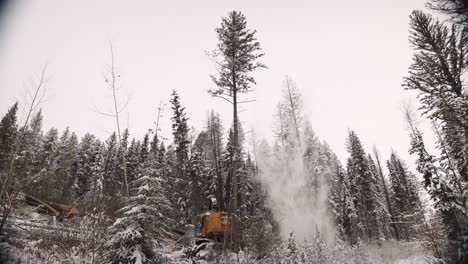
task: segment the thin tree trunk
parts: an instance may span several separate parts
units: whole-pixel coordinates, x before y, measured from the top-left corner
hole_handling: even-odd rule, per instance
[[[233,71],[232,75],[233,79],[233,128],[234,150],[232,164],[232,173],[231,177],[235,177],[237,173],[237,166],[239,146],[238,127],[238,123],[237,100],[237,93],[235,73]],[[238,190],[237,186],[238,185],[234,183],[233,186],[233,191],[230,198],[231,200],[231,205],[230,212],[232,213],[236,213],[237,211],[237,198],[236,200]],[[232,183],[235,181],[231,180]]]
[[[126,161],[125,152],[122,146],[121,133],[119,115],[120,111],[119,111],[117,102],[116,93],[116,77],[114,67],[114,55],[112,45],[111,46],[111,75],[112,81],[111,86],[113,95],[114,105],[115,114],[117,130],[119,144],[119,148],[122,158],[122,162],[124,177],[124,186],[125,196],[129,198],[129,190],[127,176]]]
[[[8,195],[8,191],[6,190],[8,182],[13,175],[15,161],[23,142],[29,120],[32,114],[35,110],[40,104],[41,100],[39,97],[39,93],[45,82],[45,76],[47,65],[45,65],[42,70],[41,76],[38,84],[34,92],[33,98],[30,104],[26,119],[20,131],[19,137],[15,137],[15,147],[11,158],[7,175],[3,182],[2,187],[0,193],[0,204],[2,205],[3,209],[2,217],[0,225],[0,234],[2,233],[5,224],[13,207],[14,199],[15,195],[12,194]],[[11,189],[14,190],[13,186]]]
[[[284,134],[283,114],[282,107],[281,103],[278,103],[278,113],[279,117],[280,125],[281,141],[283,152],[285,151]]]
[[[26,119],[22,127],[19,128],[20,132],[19,137],[16,138],[15,143],[15,148],[11,158],[7,175],[2,185],[0,193],[0,199],[3,199],[3,195],[8,182],[12,176],[16,157],[19,151],[26,132],[26,128],[29,122],[31,116],[34,111],[38,106],[40,104],[39,93],[45,82],[45,76],[47,65],[43,67],[40,79],[38,84],[34,92],[33,98],[30,104]]]

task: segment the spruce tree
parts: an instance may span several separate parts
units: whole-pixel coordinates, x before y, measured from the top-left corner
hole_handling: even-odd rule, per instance
[[[104,144],[103,157],[103,194],[107,199],[111,199],[111,197],[115,197],[119,194],[120,186],[120,182],[117,176],[117,166],[118,162],[117,157],[118,148],[117,137],[116,133],[112,133],[110,137],[106,140]]]
[[[359,235],[361,239],[374,240],[380,236],[378,219],[376,217],[378,209],[378,205],[376,202],[376,180],[370,169],[369,162],[359,139],[354,131],[349,131],[349,134],[347,142],[347,148],[350,155],[347,161],[347,171],[350,181],[350,188],[349,190],[353,197],[353,202],[357,212],[358,218],[358,225],[360,230]]]
[[[137,139],[132,139],[129,146],[127,154],[127,172],[128,178],[130,182],[137,178],[138,170],[141,163],[141,161],[142,157],[140,156],[141,152],[141,146],[140,141],[135,140]]]
[[[387,162],[387,166],[389,170],[389,174],[393,196],[393,200],[395,215],[399,221],[403,223],[398,226],[400,230],[404,231],[408,240],[410,235],[414,236],[414,229],[411,235],[408,233],[411,228],[418,219],[421,201],[419,199],[418,188],[415,176],[411,173],[401,159],[393,152]]]
[[[67,127],[60,137],[58,144],[57,169],[53,173],[54,188],[49,199],[59,201],[63,201],[62,199],[69,201],[71,189],[68,185],[72,178],[72,173],[73,165],[76,161],[78,152],[78,140],[75,134],[70,132],[69,128]]]
[[[15,165],[16,169],[17,179],[19,180],[20,186],[24,187],[33,175],[38,164],[37,158],[39,157],[41,144],[43,135],[42,130],[42,125],[43,119],[42,112],[40,109],[32,118],[30,123],[24,135],[24,144],[22,144],[19,154],[18,160]]]
[[[52,127],[45,135],[42,140],[39,154],[37,158],[37,165],[34,170],[32,175],[26,184],[27,188],[25,189],[34,195],[41,198],[48,198],[49,194],[53,191],[55,184],[54,173],[57,169],[58,166],[57,159],[59,155],[59,145],[58,130]]]
[[[73,199],[73,186],[76,180],[76,171],[78,167],[78,160],[79,142],[78,137],[73,132],[67,144],[66,150],[65,154],[68,160],[67,166],[70,166],[66,170],[66,175],[63,181],[62,194],[60,200],[61,202],[65,202],[72,205]]]
[[[351,184],[349,179],[345,173],[341,173],[342,178],[341,180],[342,182],[340,190],[340,200],[341,206],[340,215],[340,219],[343,232],[346,236],[345,239],[347,239],[351,245],[356,245],[360,239],[361,234],[360,225],[359,227],[360,222],[354,200],[353,195],[350,190],[351,190]]]
[[[15,103],[2,118],[0,122],[0,171],[2,174],[2,184],[3,182],[3,173],[8,173],[9,166],[9,162],[13,153],[13,151],[17,129],[17,119],[18,103]]]
[[[102,174],[102,162],[100,152],[100,142],[96,139],[94,135],[88,133],[83,137],[79,147],[76,174],[76,180],[73,186],[74,198],[83,200],[89,200],[84,198],[92,199],[91,195],[96,195],[101,192]]]
[[[207,130],[209,137],[209,151],[210,155],[211,165],[214,170],[214,176],[216,179],[215,187],[216,189],[216,198],[218,205],[220,211],[224,211],[226,207],[224,195],[224,186],[225,182],[223,178],[222,172],[223,170],[222,166],[221,161],[223,142],[222,133],[223,135],[223,127],[219,113],[215,113],[214,111],[211,111],[208,116],[207,125]]]
[[[191,222],[190,210],[191,210],[190,198],[185,194],[190,193],[189,170],[189,148],[190,144],[189,137],[189,131],[187,122],[188,120],[186,116],[185,109],[180,102],[180,98],[176,91],[173,91],[171,100],[170,101],[172,105],[173,115],[171,119],[172,120],[172,124],[175,152],[175,162],[172,168],[174,185],[173,186],[174,200],[179,207],[177,211],[179,215],[178,219],[179,223],[183,224]]]
[[[170,203],[163,193],[159,171],[153,166],[155,165],[149,160],[143,164],[140,164],[140,172],[135,180],[130,183],[130,197],[124,199],[124,206],[117,212],[120,216],[108,230],[109,235],[109,239],[106,245],[106,263],[124,263],[128,264],[135,263],[161,263],[162,257],[158,251],[162,246],[163,239],[167,237],[171,222],[168,217],[171,207]]]

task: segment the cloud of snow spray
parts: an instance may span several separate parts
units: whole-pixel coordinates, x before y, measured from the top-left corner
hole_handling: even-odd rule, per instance
[[[333,242],[335,235],[335,226],[332,220],[328,207],[328,201],[329,187],[324,174],[317,173],[313,180],[311,171],[320,171],[320,168],[305,168],[302,151],[297,150],[282,156],[260,151],[257,155],[257,163],[259,167],[259,179],[268,191],[268,204],[273,213],[276,220],[279,224],[282,238],[286,239],[293,231],[298,242],[306,240],[311,241],[317,229],[319,230],[327,242]],[[315,187],[310,183],[315,181]]]

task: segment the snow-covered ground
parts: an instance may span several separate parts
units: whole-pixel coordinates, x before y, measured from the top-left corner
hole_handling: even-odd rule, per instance
[[[431,264],[431,260],[430,253],[423,249],[422,245],[418,243],[398,242],[386,242],[380,246],[374,245],[365,245],[351,249],[346,247],[343,251],[332,249],[329,253],[324,264],[340,264],[344,263],[367,264]],[[240,254],[219,252],[202,251],[195,258],[188,258],[183,249],[174,250],[173,248],[167,247],[162,252],[168,263],[193,264],[193,263],[204,264],[219,263],[230,264],[238,263],[242,264],[253,263],[265,264],[276,263],[280,264],[291,263],[322,263],[310,259],[303,262],[288,262],[292,259],[278,259],[274,260],[270,259],[257,260],[252,255],[247,252],[238,252]]]
[[[61,223],[56,226],[50,225],[50,216],[37,213],[34,207],[24,206],[18,209],[10,220],[10,228],[12,236],[9,240],[14,241],[12,246],[4,242],[0,244],[0,263],[17,264],[21,263],[40,264],[53,263],[88,264],[99,252],[94,251],[92,256],[88,256],[86,252],[78,252],[76,245],[82,237],[87,237],[86,234],[78,235],[74,233],[84,231],[79,228],[74,228]],[[413,242],[396,242],[386,242],[381,245],[364,245],[353,248],[346,246],[328,248],[324,250],[325,264],[345,263],[368,264],[374,263],[385,264],[424,264],[431,263],[430,254],[421,243]],[[238,254],[210,249],[210,244],[206,249],[202,250],[194,257],[190,257],[187,249],[178,245],[173,241],[167,241],[166,245],[160,252],[167,263],[194,264],[229,263],[238,263],[242,264],[253,263],[265,264],[274,263],[289,263],[280,258],[289,253],[278,254],[279,258],[275,260],[274,257],[258,259],[246,249]],[[64,243],[59,239],[66,236],[72,237],[75,244],[65,245],[71,247],[68,249],[64,248]],[[319,263],[315,261],[306,262],[301,263]],[[312,256],[309,252],[304,255]],[[296,254],[301,254],[299,250]]]

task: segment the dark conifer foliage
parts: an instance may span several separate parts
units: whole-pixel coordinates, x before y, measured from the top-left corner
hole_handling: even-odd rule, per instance
[[[0,171],[5,172],[7,169],[12,153],[16,135],[18,127],[17,122],[18,103],[15,103],[2,118],[0,122]]]
[[[356,208],[357,214],[359,237],[362,239],[371,240],[378,239],[380,236],[381,228],[378,217],[378,212],[379,204],[377,203],[380,197],[377,192],[377,181],[374,174],[372,173],[370,163],[359,139],[354,131],[350,131],[348,136],[347,147],[350,156],[347,161],[347,171],[350,181],[350,191],[353,196],[354,207]]]
[[[409,69],[409,74],[404,80],[405,89],[416,91],[420,102],[423,115],[432,121],[437,140],[436,144],[441,153],[437,155],[431,154],[426,150],[421,131],[410,122],[411,134],[411,147],[410,152],[417,155],[417,168],[424,178],[424,186],[435,202],[436,208],[440,210],[443,221],[449,231],[447,238],[446,259],[450,262],[468,261],[468,245],[465,238],[468,234],[467,207],[466,203],[468,180],[468,99],[465,84],[465,75],[468,58],[467,32],[464,23],[453,25],[446,24],[421,11],[414,11],[410,17],[410,41],[415,51],[412,64]],[[463,4],[459,1],[434,1],[443,12],[445,8],[453,8],[463,10]],[[463,15],[458,14],[457,19],[464,20]],[[465,252],[464,256],[458,252]]]
[[[429,8],[442,13],[449,15],[455,23],[463,24],[464,26],[468,25],[468,2],[465,0],[431,0],[428,4]]]
[[[217,76],[209,75],[217,87],[209,90],[211,95],[227,101],[232,104],[233,108],[232,143],[233,150],[231,162],[231,171],[228,175],[228,188],[232,186],[232,190],[226,191],[226,196],[229,201],[229,207],[226,208],[231,212],[236,212],[238,208],[237,200],[238,192],[237,184],[234,184],[240,176],[237,174],[240,168],[239,165],[241,158],[242,146],[241,139],[240,122],[238,118],[238,104],[246,101],[240,101],[240,95],[248,93],[254,90],[256,83],[255,79],[252,75],[252,72],[260,68],[266,68],[266,66],[258,61],[262,56],[260,44],[256,38],[256,31],[248,28],[246,18],[240,11],[230,11],[227,17],[222,18],[221,26],[216,29],[219,42],[216,49],[210,54],[210,58],[214,61],[218,72]]]

